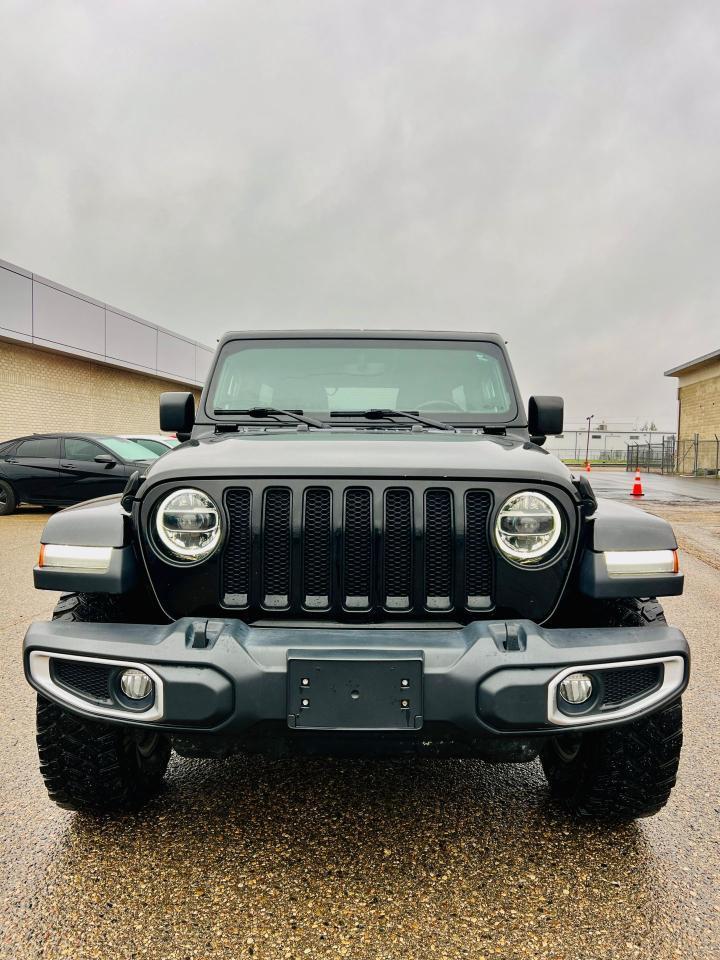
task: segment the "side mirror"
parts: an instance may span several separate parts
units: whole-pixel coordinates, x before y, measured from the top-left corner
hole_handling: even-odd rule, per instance
[[[117,465],[117,461],[115,458],[108,454],[102,454],[95,456],[94,461],[99,464],[104,464],[108,470],[109,469]]]
[[[190,435],[195,422],[195,401],[192,393],[178,392],[165,392],[160,395],[160,429],[165,432],[171,432],[180,435]]]
[[[528,404],[528,428],[531,438],[544,438],[548,435],[555,435],[563,432],[564,404],[562,397],[550,396],[538,396],[530,398]]]

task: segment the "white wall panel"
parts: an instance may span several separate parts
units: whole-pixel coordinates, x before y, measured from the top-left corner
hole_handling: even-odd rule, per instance
[[[0,267],[0,328],[30,337],[32,336],[32,282],[30,278]]]
[[[61,345],[75,347],[84,352],[105,356],[105,308],[42,283],[33,281],[33,335],[35,339],[40,339]]]
[[[196,379],[204,383],[207,376],[214,352],[199,345],[196,348]]]
[[[195,343],[173,335],[162,330],[158,330],[157,371],[186,379],[195,380]]]
[[[106,314],[106,353],[109,358],[115,358],[155,371],[157,362],[157,343],[158,329],[107,309]]]

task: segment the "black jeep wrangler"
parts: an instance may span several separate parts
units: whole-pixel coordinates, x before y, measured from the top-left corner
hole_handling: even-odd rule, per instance
[[[674,785],[682,740],[681,695],[688,681],[689,651],[682,632],[667,625],[656,596],[682,593],[676,541],[669,524],[629,505],[596,499],[584,474],[576,477],[542,446],[547,435],[562,432],[563,402],[557,397],[531,397],[526,416],[502,338],[484,333],[306,332],[232,333],[221,341],[197,412],[191,394],[164,393],[160,406],[161,428],[178,432],[184,443],[130,478],[124,493],[69,508],[48,519],[35,576],[37,588],[64,591],[52,621],[31,624],[23,646],[27,680],[37,690],[39,762],[51,799],[70,809],[109,810],[136,806],[159,791],[172,748],[183,757],[225,757],[237,751],[292,755],[476,757],[488,761],[541,761],[553,795],[575,815],[618,821],[653,814],[665,804]]]

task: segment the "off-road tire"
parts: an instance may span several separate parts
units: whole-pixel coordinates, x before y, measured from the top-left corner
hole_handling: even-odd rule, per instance
[[[551,627],[619,627],[663,625],[667,623],[662,606],[656,598],[632,598],[601,600],[595,600],[577,595],[573,595],[566,598],[552,618]]]
[[[14,490],[10,484],[6,481],[0,479],[0,516],[10,515],[16,510],[17,502]]]
[[[613,728],[559,736],[548,743],[541,753],[541,762],[553,796],[568,811],[578,817],[613,822],[625,822],[654,815],[665,805],[675,784],[682,744],[682,707],[680,699],[653,714]],[[666,623],[661,605],[653,598],[648,600],[626,599],[592,604],[590,614],[594,626],[641,626]],[[586,621],[579,625],[591,625]]]
[[[140,736],[134,729],[110,725],[85,719],[66,710],[38,695],[37,712],[37,740],[41,771],[50,799],[64,809],[92,812],[108,812],[137,809],[160,791],[170,755],[170,742],[162,735],[140,731]]]
[[[159,623],[166,622],[155,600],[143,589],[124,594],[88,593],[76,592],[61,595],[53,611],[52,620],[70,622]]]
[[[37,741],[41,772],[50,798],[64,809],[97,813],[137,809],[161,790],[171,751],[170,741],[164,735],[138,728],[109,724],[79,716],[38,694],[37,703]],[[62,596],[53,613],[53,620],[95,622],[154,622],[145,618],[153,612],[153,602],[144,594],[112,595],[79,593]]]

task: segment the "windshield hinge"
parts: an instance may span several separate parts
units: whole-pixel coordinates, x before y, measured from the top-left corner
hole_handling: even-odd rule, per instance
[[[136,470],[129,477],[121,495],[120,504],[123,510],[128,514],[132,513],[133,503],[138,490],[144,480],[146,475],[145,471]]]
[[[583,473],[578,476],[573,478],[574,485],[578,491],[580,498],[580,504],[583,515],[586,517],[592,516],[597,509],[598,504],[595,494],[589,481]]]

